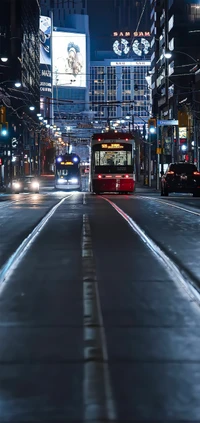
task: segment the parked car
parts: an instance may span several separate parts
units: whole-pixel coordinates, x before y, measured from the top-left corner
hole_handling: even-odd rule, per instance
[[[12,191],[17,194],[18,194],[21,192],[27,191],[30,192],[39,193],[39,183],[38,179],[34,176],[30,175],[32,176],[25,176],[16,180],[13,180],[12,185]]]
[[[197,167],[193,164],[185,162],[179,162],[177,163],[173,163],[168,166],[166,173],[162,176],[161,181],[161,196],[168,196],[168,194],[173,192],[177,193],[192,193],[194,197],[200,196],[200,172],[198,172]]]

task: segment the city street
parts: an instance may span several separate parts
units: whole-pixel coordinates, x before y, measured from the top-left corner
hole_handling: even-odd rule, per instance
[[[68,422],[185,421],[199,421],[200,369],[199,351],[200,335],[200,295],[192,286],[199,286],[199,247],[198,232],[200,217],[200,200],[188,196],[172,195],[165,200],[151,190],[140,189],[134,196],[109,195],[97,196],[86,193],[75,193],[55,192],[51,180],[42,183],[41,194],[0,195],[0,249],[1,253],[0,296],[0,395],[1,401],[0,422]]]

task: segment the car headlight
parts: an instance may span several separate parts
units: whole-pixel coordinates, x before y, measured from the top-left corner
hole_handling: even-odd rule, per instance
[[[61,183],[65,183],[65,179],[59,178],[57,182],[63,184]]]
[[[70,182],[75,184],[78,183],[78,179],[77,178],[73,178],[69,180],[71,181]]]
[[[13,188],[18,189],[20,188],[20,183],[16,182],[13,183]]]
[[[32,185],[33,188],[38,189],[39,189],[39,183],[37,182],[33,182]]]

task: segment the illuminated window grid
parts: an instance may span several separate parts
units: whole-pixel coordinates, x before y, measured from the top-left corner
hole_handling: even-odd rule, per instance
[[[116,101],[117,99],[117,95],[116,91],[117,87],[116,76],[116,68],[113,66],[108,66],[106,70],[107,78],[107,101]],[[115,108],[114,106],[109,108],[109,116],[112,117],[116,117],[116,106]]]
[[[147,117],[149,116],[148,110],[150,99],[150,93],[147,84],[146,78],[145,78],[150,68],[149,66],[139,66],[134,68],[134,86],[138,84],[138,91],[134,90],[134,100],[137,104],[134,104],[134,113],[136,116]]]
[[[93,66],[92,68],[91,66],[90,79],[90,101],[91,103],[95,103],[104,102],[105,100],[104,88],[105,82],[105,68],[102,66]],[[93,104],[92,109],[98,114],[96,115],[101,115],[102,113],[101,114],[102,108],[100,111],[98,104]]]

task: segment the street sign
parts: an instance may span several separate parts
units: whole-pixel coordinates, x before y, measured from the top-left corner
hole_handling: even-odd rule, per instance
[[[157,126],[177,126],[179,124],[178,120],[157,120]]]

